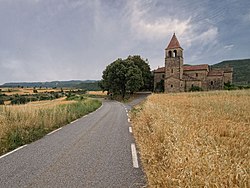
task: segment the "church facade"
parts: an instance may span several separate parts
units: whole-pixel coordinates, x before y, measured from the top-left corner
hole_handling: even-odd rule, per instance
[[[181,92],[190,91],[194,87],[200,87],[203,91],[216,90],[222,90],[224,87],[224,83],[232,83],[232,79],[233,69],[232,67],[218,68],[213,68],[207,64],[195,65],[184,65],[183,53],[183,49],[180,45],[179,41],[177,39],[175,33],[170,41],[170,42],[165,50],[165,66],[157,69],[153,71],[154,75],[154,87],[157,91],[156,85],[160,82],[164,82],[164,90],[166,93],[173,92]]]

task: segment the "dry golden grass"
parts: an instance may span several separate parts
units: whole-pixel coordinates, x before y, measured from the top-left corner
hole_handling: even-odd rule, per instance
[[[0,105],[0,155],[21,145],[31,142],[40,138],[49,132],[74,120],[96,109],[101,105],[100,101],[90,99],[86,99],[82,101],[66,101],[62,99],[56,99],[58,100],[51,101],[33,102],[23,105]]]
[[[132,115],[132,123],[134,128],[134,132],[140,151],[143,165],[148,178],[149,187],[250,187],[250,90],[245,91],[231,91],[191,93],[171,94],[156,94],[149,96],[146,102],[141,106],[137,107]]]
[[[97,95],[106,96],[107,95],[107,91],[103,92],[104,91],[88,91],[88,94],[93,95]]]
[[[27,104],[21,105],[14,105],[0,106],[0,139],[4,137],[4,133],[8,132],[9,127],[10,128],[24,126],[22,127],[34,126],[35,122],[37,122],[39,118],[39,112],[46,110],[51,110],[56,109],[59,105],[72,103],[77,101],[68,101],[61,99],[56,99],[58,100],[49,101],[45,101],[31,102]],[[51,124],[53,123],[45,123],[49,126],[53,125]],[[49,122],[50,118],[46,120]]]

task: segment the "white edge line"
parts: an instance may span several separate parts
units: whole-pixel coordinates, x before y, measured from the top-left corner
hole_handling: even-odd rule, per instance
[[[62,129],[62,127],[59,128],[47,134],[48,135],[50,135]]]
[[[27,146],[27,145],[28,144],[24,145],[16,149],[1,156],[0,155],[0,159],[5,157],[23,148]]]
[[[131,144],[132,157],[133,167],[135,168],[139,168],[138,160],[137,155],[135,144],[133,144],[135,143]]]
[[[82,117],[83,118],[87,117],[89,115],[93,114],[93,113],[98,111],[99,110],[103,107],[103,102],[102,104],[99,108],[92,112],[87,114]]]
[[[129,132],[132,133],[132,127],[129,127]]]
[[[71,124],[72,124],[78,121],[78,119],[75,120],[70,123]]]

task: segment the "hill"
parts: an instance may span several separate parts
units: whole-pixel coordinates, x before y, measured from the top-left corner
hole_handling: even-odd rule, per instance
[[[250,85],[250,59],[244,59],[240,60],[229,60],[223,61],[219,63],[212,65],[212,67],[224,67],[229,65],[229,66],[233,67],[233,83],[236,85]]]
[[[30,87],[28,88],[35,87],[39,87],[56,88],[76,88],[90,90],[101,90],[98,85],[98,81],[94,80],[87,80],[83,81],[79,80],[72,80],[70,81],[61,81],[43,82],[14,82],[6,83],[0,86],[1,87]]]

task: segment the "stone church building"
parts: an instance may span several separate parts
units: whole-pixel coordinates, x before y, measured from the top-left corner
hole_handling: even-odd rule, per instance
[[[169,92],[179,92],[190,91],[191,87],[197,86],[205,91],[212,90],[220,90],[224,88],[224,83],[228,83],[228,82],[232,83],[233,68],[229,67],[221,68],[213,68],[207,64],[195,65],[184,65],[183,53],[183,49],[180,45],[179,41],[177,39],[176,35],[174,34],[170,42],[165,50],[165,67],[160,67],[153,71],[154,75],[154,88],[156,89],[157,83],[162,82],[164,83],[164,91],[168,93]]]

